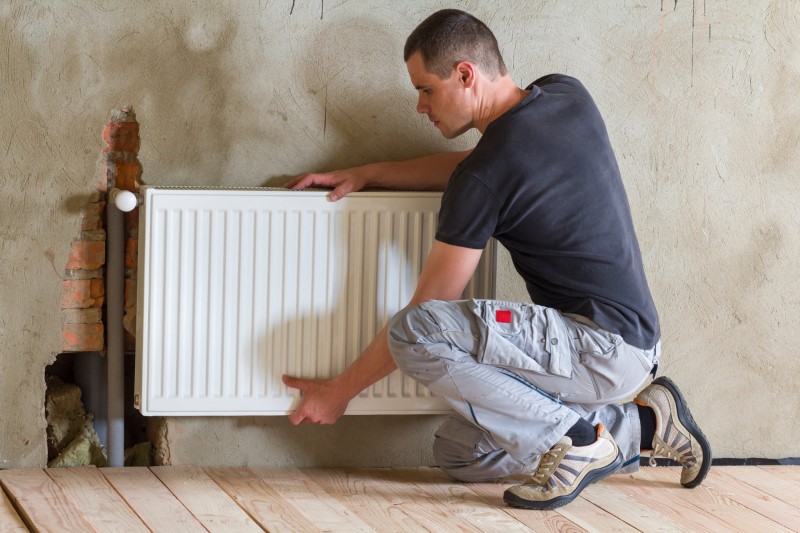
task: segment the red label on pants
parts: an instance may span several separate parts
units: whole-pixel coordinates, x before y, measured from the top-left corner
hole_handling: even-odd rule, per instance
[[[512,315],[510,310],[496,310],[496,323],[511,323]]]

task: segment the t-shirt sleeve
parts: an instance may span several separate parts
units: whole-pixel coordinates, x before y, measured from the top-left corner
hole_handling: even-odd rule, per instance
[[[452,245],[476,249],[483,249],[494,232],[497,224],[499,209],[498,202],[495,196],[481,181],[471,174],[459,168],[452,176],[443,195],[440,209],[436,234],[436,240]]]

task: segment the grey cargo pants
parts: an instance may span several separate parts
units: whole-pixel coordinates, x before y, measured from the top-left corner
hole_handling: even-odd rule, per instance
[[[626,344],[620,336],[601,329],[587,319],[533,304],[487,300],[431,301],[401,310],[390,322],[389,347],[398,368],[445,400],[455,411],[436,432],[434,454],[440,468],[456,479],[474,482],[495,480],[535,471],[540,455],[548,451],[581,416],[593,424],[603,423],[616,440],[624,459],[623,471],[636,471],[640,449],[640,426],[637,407],[629,400],[643,386],[660,353],[659,344],[646,351]]]

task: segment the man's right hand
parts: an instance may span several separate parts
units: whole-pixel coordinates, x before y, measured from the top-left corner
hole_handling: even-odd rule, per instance
[[[287,182],[285,186],[290,189],[297,190],[301,190],[312,186],[316,186],[334,189],[327,196],[332,201],[337,201],[352,192],[361,190],[366,186],[367,180],[359,168],[353,168],[334,171],[326,173],[307,173],[294,178]]]

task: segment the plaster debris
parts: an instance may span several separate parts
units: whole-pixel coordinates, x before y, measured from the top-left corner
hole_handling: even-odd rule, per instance
[[[153,444],[153,450],[152,457],[155,465],[164,466],[172,465],[171,461],[169,444],[167,419],[158,417],[153,417],[148,421],[147,430],[147,436]]]
[[[65,383],[60,379],[53,376],[48,376],[45,406],[48,424],[47,429],[48,455],[52,459],[79,433],[86,415],[81,401],[81,389],[75,385]]]
[[[82,435],[79,435],[67,445],[56,458],[48,463],[48,468],[59,467],[64,467],[81,466],[91,464],[91,454],[92,442]]]
[[[124,466],[142,466],[147,467],[152,465],[151,457],[152,447],[151,442],[147,441],[135,445],[132,447],[125,449],[124,454]]]
[[[48,467],[93,465],[102,467],[107,465],[106,454],[93,427],[93,414],[85,412],[81,399],[81,390],[77,385],[66,383],[56,376],[46,376],[47,387],[45,405],[47,423]]]

